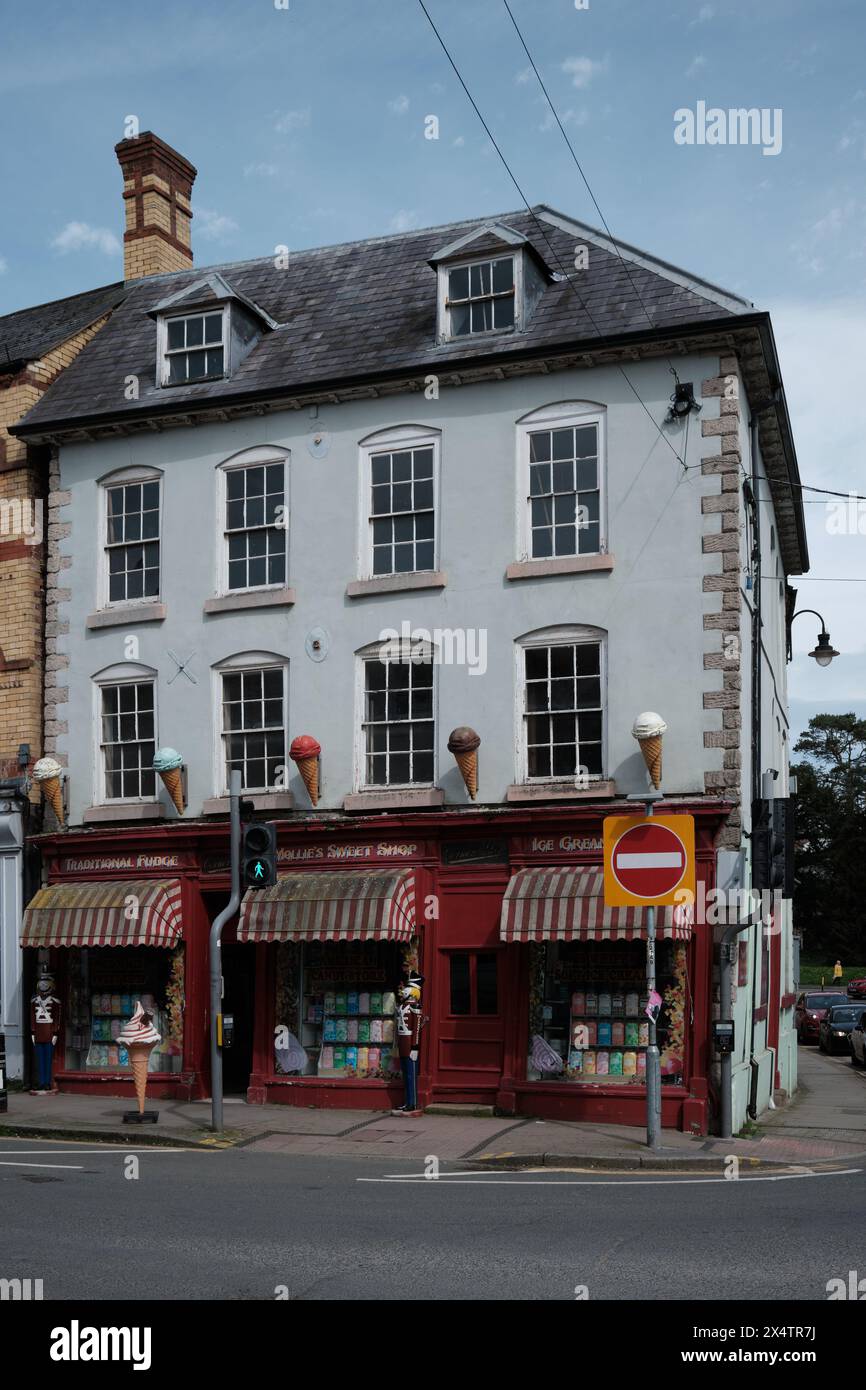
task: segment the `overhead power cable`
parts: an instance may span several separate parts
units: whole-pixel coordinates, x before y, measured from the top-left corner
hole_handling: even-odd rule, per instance
[[[583,311],[600,341],[604,341],[604,336],[563,265],[544,228],[537,217],[458,68],[423,0],[417,0],[427,19],[446,57],[527,211],[556,263],[563,278],[575,294]],[[664,433],[623,368],[617,364],[617,369],[663,441],[685,471],[687,466],[674,446]]]

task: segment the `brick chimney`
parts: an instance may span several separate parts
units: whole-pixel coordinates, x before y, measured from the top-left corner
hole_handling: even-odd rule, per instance
[[[117,144],[115,150],[123,174],[126,223],[124,238],[124,279],[128,281],[148,276],[190,268],[193,263],[191,244],[191,190],[197,171],[184,157],[148,130]]]

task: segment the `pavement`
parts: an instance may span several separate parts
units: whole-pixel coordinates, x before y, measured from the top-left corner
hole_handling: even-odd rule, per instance
[[[426,1114],[411,1119],[367,1110],[318,1109],[276,1105],[252,1106],[241,1099],[227,1098],[224,1109],[225,1131],[221,1136],[212,1133],[210,1102],[155,1102],[159,1121],[153,1125],[125,1125],[121,1117],[130,1107],[129,1099],[59,1094],[45,1097],[10,1091],[8,1112],[0,1115],[0,1135],[108,1142],[137,1148],[155,1144],[204,1149],[247,1147],[277,1155],[426,1159],[502,1168],[561,1167],[616,1170],[644,1169],[718,1171],[732,1154],[750,1168],[831,1165],[866,1159],[866,1077],[850,1065],[847,1057],[823,1057],[812,1047],[800,1047],[800,1088],[792,1103],[762,1115],[756,1135],[726,1141],[664,1130],[661,1150],[648,1151],[643,1128],[603,1124],[542,1121],[526,1117]]]

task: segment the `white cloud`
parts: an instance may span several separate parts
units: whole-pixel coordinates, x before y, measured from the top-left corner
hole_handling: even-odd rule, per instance
[[[0,274],[4,274],[8,269],[8,264],[6,260],[3,256],[0,256]]]
[[[582,89],[588,86],[592,80],[597,74],[606,70],[606,61],[598,61],[585,57],[573,57],[565,60],[561,66],[563,71],[571,76],[573,86],[578,89]]]
[[[120,252],[121,246],[117,236],[109,229],[92,226],[86,222],[71,221],[52,239],[51,246],[63,254],[84,250],[95,249],[106,255],[115,255]]]
[[[311,108],[305,108],[277,113],[274,128],[277,133],[288,134],[302,128],[309,127],[311,123]]]
[[[515,74],[515,83],[519,85],[524,85],[528,83],[532,76],[532,67],[526,67]]]
[[[584,108],[577,110],[570,108],[560,113],[560,119],[563,127],[571,124],[579,126],[586,124],[589,119],[589,111]],[[553,112],[548,108],[538,130],[545,133],[558,128]]]
[[[195,220],[193,225],[199,236],[210,241],[221,241],[230,239],[231,235],[238,230],[238,224],[231,218],[212,209],[199,206],[195,207]]]
[[[465,138],[461,135],[456,137],[452,143],[452,147],[461,148],[465,146]]]
[[[387,103],[389,110],[393,113],[399,115],[405,114],[409,109],[410,104],[408,96],[402,94]]]
[[[264,162],[253,162],[245,166],[243,170],[243,175],[245,178],[254,177],[274,177],[278,172],[278,166],[272,163]]]
[[[392,232],[399,233],[405,232],[414,228],[417,224],[417,214],[413,211],[401,209],[391,219],[389,228]]]
[[[707,59],[702,55],[697,55],[689,66],[686,71],[686,76],[690,77],[694,76],[706,66]]]
[[[711,4],[702,4],[699,10],[697,17],[691,22],[689,27],[694,27],[699,24],[705,23],[711,20],[715,14],[715,7]]]

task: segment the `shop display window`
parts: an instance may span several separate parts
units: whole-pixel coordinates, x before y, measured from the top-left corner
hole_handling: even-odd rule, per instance
[[[533,947],[530,994],[530,1019],[527,1079],[582,1084],[645,1084],[649,1023],[646,1013],[646,941],[549,943]],[[664,1000],[656,1023],[663,1084],[681,1084],[683,1077],[686,962],[685,945],[662,939],[656,945],[657,990]]]
[[[388,1078],[400,1073],[395,1044],[396,993],[405,964],[398,945],[388,942],[326,942],[282,945],[277,970],[276,1068],[280,1073],[341,1079]]]
[[[154,1025],[162,1038],[148,1059],[148,1072],[175,1073],[181,1071],[183,1046],[183,946],[173,950],[145,947],[68,948],[65,1070],[91,1073],[112,1072],[129,1067],[127,1052],[116,1039],[125,1021],[131,1017],[140,998],[148,1009],[152,1000]]]

